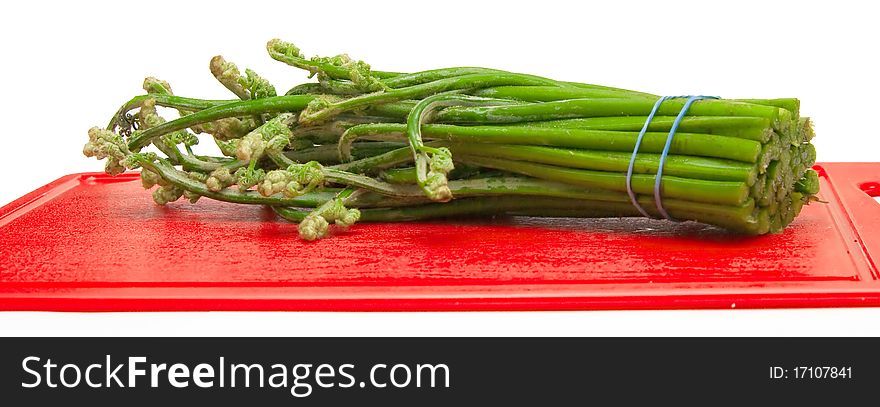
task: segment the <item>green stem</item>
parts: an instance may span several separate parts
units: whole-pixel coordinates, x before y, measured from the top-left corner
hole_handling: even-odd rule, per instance
[[[525,200],[515,196],[495,196],[478,198],[458,199],[445,203],[431,203],[415,206],[388,208],[369,208],[361,210],[360,222],[394,222],[475,216],[514,214],[527,214],[531,216],[556,217],[596,217],[641,216],[629,203],[543,197],[535,197]],[[699,218],[692,219],[752,234],[760,233],[757,222],[752,215],[753,206],[745,205],[741,207],[731,207],[719,210],[714,214],[698,214],[690,212],[683,212],[676,208],[669,208],[670,213],[682,219]],[[291,209],[280,207],[275,210],[280,216],[295,221],[302,218]]]
[[[518,177],[490,177],[450,181],[450,188],[457,199],[465,199],[477,197],[504,196],[563,198],[591,201],[613,202],[631,206],[629,196],[623,192],[599,189],[590,189],[579,186],[534,178]],[[740,221],[751,217],[755,207],[755,201],[749,198],[741,205],[722,205],[669,198],[662,200],[666,208],[675,212],[682,219],[701,219],[710,218],[718,220],[725,219],[731,222]],[[410,199],[403,201],[392,198],[377,198],[366,193],[355,205],[362,207],[393,207],[419,205],[430,202],[426,199],[416,200]],[[656,208],[652,195],[639,195],[638,200],[643,207]],[[654,216],[659,216],[653,208]]]
[[[540,102],[572,99],[595,98],[610,98],[633,97],[626,91],[604,88],[589,88],[570,86],[563,87],[557,86],[498,86],[500,87],[487,88],[476,91],[472,94],[478,96],[505,99],[511,99],[529,102]],[[634,96],[656,101],[657,97],[652,96]]]
[[[134,134],[128,141],[129,150],[136,151],[152,142],[154,138],[179,130],[225,118],[268,113],[293,112],[304,109],[314,97],[310,95],[295,95],[291,96],[280,96],[233,102],[205,109],[200,111],[162,124]]]
[[[346,163],[335,165],[331,167],[340,170],[355,173],[369,173],[393,167],[397,165],[413,161],[411,150],[408,146],[400,148],[381,154]]]
[[[342,96],[348,96],[359,95],[365,93],[361,87],[350,81],[342,80],[327,79],[318,83],[307,83],[299,85],[291,89],[286,93],[287,95],[300,94],[328,94]]]
[[[342,184],[351,187],[361,188],[379,193],[383,195],[402,198],[420,197],[424,195],[419,187],[412,185],[401,185],[385,182],[366,176],[346,171],[331,167],[323,167],[322,171],[325,180],[333,183]],[[270,157],[279,164],[280,167],[285,167],[295,163],[283,154],[276,152],[269,152]]]
[[[300,69],[308,71],[313,75],[320,71],[323,72],[333,79],[342,79],[351,80],[351,74],[349,70],[341,66],[334,65],[331,63],[315,59],[309,59],[299,56],[295,56],[281,53],[276,51],[269,43],[267,47],[270,57],[278,61]],[[371,70],[370,74],[375,77],[380,79],[389,78],[400,75],[401,73],[381,71],[375,71]]]
[[[285,155],[290,159],[296,162],[302,163],[310,161],[318,161],[324,164],[338,164],[340,160],[338,148],[334,143],[327,145],[322,145],[301,149],[294,151],[285,151]],[[395,142],[364,142],[352,144],[351,156],[358,160],[367,158],[386,153],[399,148],[408,148],[405,143]]]
[[[396,102],[408,99],[420,99],[434,94],[456,90],[476,89],[494,86],[509,85],[526,85],[545,84],[544,80],[536,79],[527,75],[500,73],[491,74],[475,74],[452,77],[435,81],[387,91],[367,94],[339,101],[314,112],[304,112],[299,119],[304,123],[317,123],[327,120],[340,113],[376,104]]]
[[[800,101],[795,98],[778,98],[776,99],[733,99],[736,101],[776,107],[785,109],[792,113],[792,118],[796,120],[799,118]]]
[[[173,185],[205,197],[231,203],[270,205],[302,207],[316,207],[333,198],[338,190],[326,189],[322,191],[306,194],[293,198],[278,196],[265,197],[253,191],[237,191],[226,189],[216,192],[209,190],[204,184],[189,177],[187,173],[177,170],[169,164],[163,161],[153,162],[146,159],[142,159],[138,161],[141,166],[156,173]]]
[[[409,185],[393,184],[375,179],[367,176],[351,173],[331,168],[323,168],[325,179],[331,182],[345,185],[351,187],[361,188],[391,197],[405,198],[422,197],[424,194],[419,186]]]
[[[504,176],[505,172],[491,169],[485,169],[475,166],[468,165],[460,163],[456,163],[454,168],[449,174],[449,180],[458,180],[477,177],[477,176],[486,177],[495,177]],[[416,175],[414,167],[400,167],[382,170],[379,174],[379,178],[391,183],[398,184],[417,184]]]
[[[510,196],[564,198],[592,201],[614,202],[631,205],[629,196],[624,192],[591,188],[534,178],[504,176],[506,177],[490,177],[450,181],[449,186],[456,199],[492,196]],[[734,221],[750,217],[755,207],[755,201],[749,198],[741,205],[723,205],[671,198],[663,198],[664,208],[673,210],[683,219],[697,219],[709,217]],[[652,195],[639,195],[637,199],[643,207],[657,208]],[[401,206],[391,203],[394,201],[380,201],[372,199],[369,206]],[[409,205],[426,203],[426,201],[408,201]],[[658,217],[658,213],[652,212]]]
[[[424,71],[399,75],[392,78],[383,79],[382,82],[390,88],[402,88],[457,77],[468,75],[517,75],[524,78],[528,78],[533,80],[537,83],[542,83],[546,86],[560,86],[567,87],[569,85],[546,78],[533,75],[519,74],[506,71],[488,68],[476,67],[451,67]]]
[[[118,120],[126,113],[136,108],[142,107],[145,101],[152,98],[156,101],[156,105],[166,107],[190,111],[198,111],[222,105],[227,103],[234,102],[234,100],[206,100],[159,94],[148,94],[146,95],[140,95],[133,98],[121,106],[114,115],[107,127],[108,130],[113,130],[118,124]]]
[[[701,116],[687,116],[681,121],[677,130],[678,133],[695,133],[719,135],[747,139],[767,143],[774,133],[768,119],[757,117]],[[566,119],[512,124],[507,126],[545,127],[590,130],[640,131],[648,117],[640,116],[617,116],[615,117],[605,117]],[[654,116],[647,130],[653,132],[668,132],[676,118],[675,116]]]
[[[538,178],[590,187],[625,192],[626,188],[626,174],[577,169],[525,162],[520,162],[459,154],[456,159],[465,163],[502,170]],[[692,201],[728,205],[742,205],[749,197],[749,187],[742,182],[698,180],[664,175],[661,182],[661,190],[664,197],[675,198]],[[632,178],[631,187],[638,194],[653,194],[655,175],[635,174]]]
[[[632,152],[638,136],[638,132],[569,129],[546,127],[512,126],[460,126],[436,124],[426,124],[421,127],[421,133],[424,138],[464,143],[480,143],[534,145],[575,148],[589,150]],[[762,144],[756,141],[707,134],[677,133],[671,145],[670,154],[720,158],[751,163],[756,162],[761,152]],[[359,137],[372,139],[376,138],[385,141],[403,138],[406,130],[406,125],[392,123],[379,123],[353,126],[344,133],[339,142],[341,151]],[[651,153],[659,153],[663,150],[668,134],[664,132],[647,132],[640,146],[640,152]]]
[[[448,123],[514,123],[577,118],[621,116],[646,116],[652,111],[655,101],[645,98],[601,98],[597,99],[576,99],[524,104],[486,107],[457,107],[446,109],[437,115],[436,121]],[[693,103],[688,113],[691,116],[730,116],[759,117],[769,119],[773,128],[779,131],[787,132],[791,125],[791,113],[787,110],[771,106],[725,100],[703,100]],[[679,113],[685,101],[681,99],[672,99],[663,103],[657,111],[657,115],[674,116]]]
[[[429,157],[421,136],[421,127],[426,120],[426,116],[437,108],[458,105],[472,106],[492,103],[492,99],[487,99],[453,93],[441,93],[426,98],[416,104],[408,116],[406,134],[414,159],[417,183],[425,192],[429,196],[436,195],[436,191],[431,190],[427,184]]]
[[[455,143],[446,145],[452,152],[454,157],[459,154],[496,158],[514,161],[525,161],[573,168],[626,173],[631,159],[631,153],[569,149],[539,146],[505,145],[480,145]],[[679,155],[668,155],[664,167],[664,175],[716,181],[737,181],[752,185],[755,181],[758,171],[756,166],[735,161]],[[637,156],[634,162],[634,174],[653,174],[657,172],[660,155],[642,153]]]
[[[296,223],[300,223],[309,215],[310,211],[297,208],[285,207],[273,206],[272,208],[275,213],[284,219]]]
[[[562,82],[574,87],[596,90],[606,90],[618,92],[626,97],[643,97],[652,98],[656,100],[659,96],[653,94],[620,88],[612,87],[601,85],[583,83],[575,82]]]
[[[169,142],[163,142],[165,148],[160,149],[171,158],[174,163],[182,166],[184,170],[191,171],[210,172],[222,167],[228,168],[233,172],[239,168],[249,165],[249,161],[237,160],[207,161],[191,154],[183,154],[176,145]]]

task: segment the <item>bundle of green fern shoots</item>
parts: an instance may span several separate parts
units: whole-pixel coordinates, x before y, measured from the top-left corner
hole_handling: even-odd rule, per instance
[[[607,217],[649,216],[699,222],[750,235],[781,232],[818,193],[818,175],[811,168],[817,155],[810,141],[814,135],[810,119],[800,116],[797,98],[696,100],[670,137],[670,131],[686,100],[673,98],[659,105],[652,120],[646,120],[660,96],[641,92],[478,67],[451,67],[412,73],[378,71],[345,55],[306,58],[295,45],[275,39],[266,44],[270,58],[309,72],[311,80],[280,94],[267,80],[248,68],[243,75],[237,66],[218,55],[210,61],[210,73],[235,96],[226,101],[176,96],[167,82],[147,77],[142,94],[122,105],[105,128],[91,128],[83,153],[106,161],[105,171],[114,175],[139,167],[141,180],[159,206],[184,198],[194,203],[201,198],[272,207],[281,218],[298,223],[299,236],[309,241],[359,222],[389,222],[482,216]],[[209,156],[193,153],[193,145],[211,140],[223,155]],[[174,108],[180,117],[166,121],[156,107]],[[668,156],[661,155],[669,140]]]

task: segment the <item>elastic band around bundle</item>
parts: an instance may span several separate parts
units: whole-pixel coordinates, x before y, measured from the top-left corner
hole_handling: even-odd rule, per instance
[[[682,120],[693,103],[698,100],[709,99],[721,99],[716,96],[689,95],[685,96],[663,96],[657,100],[647,118],[637,138],[631,158],[629,162],[626,178],[626,188],[632,204],[644,217],[652,217],[639,203],[636,195],[632,188],[632,179],[635,162],[641,143],[650,124],[656,113],[663,102],[670,99],[688,98],[674,121],[667,136],[666,142],[660,157],[654,185],[654,198],[657,210],[661,214],[662,218],[669,220],[676,220],[667,213],[662,203],[661,190],[661,183],[664,166],[670,149],[673,138]]]

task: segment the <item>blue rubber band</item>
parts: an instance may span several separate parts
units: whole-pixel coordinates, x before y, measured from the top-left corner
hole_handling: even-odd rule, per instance
[[[657,111],[663,102],[670,99],[683,98],[688,98],[674,121],[668,134],[664,148],[659,159],[657,172],[655,177],[654,192],[654,199],[658,211],[664,219],[671,220],[676,220],[667,213],[662,204],[661,183],[663,170],[673,138],[682,120],[693,103],[698,100],[709,99],[719,99],[719,97],[713,96],[691,95],[687,96],[664,96],[657,100],[647,118],[637,138],[629,164],[626,176],[626,188],[632,204],[644,217],[652,217],[638,202],[637,197],[632,188],[632,178],[635,162],[641,143],[648,128]]]
[[[651,121],[662,103],[666,100],[673,98],[673,96],[664,96],[657,100],[647,118],[636,140],[633,152],[630,159],[626,176],[626,188],[632,204],[644,217],[651,217],[651,215],[638,203],[636,195],[632,188],[632,177],[636,158],[642,141]]]

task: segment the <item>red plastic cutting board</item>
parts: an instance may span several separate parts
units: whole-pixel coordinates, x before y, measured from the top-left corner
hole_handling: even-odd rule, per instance
[[[880,256],[880,205],[870,195],[880,195],[880,163],[833,163],[817,165],[822,181],[821,198],[829,203],[809,205],[783,234],[746,238],[690,222],[675,224],[645,219],[555,219],[518,218],[479,222],[439,222],[357,225],[349,231],[313,243],[298,240],[295,225],[276,218],[270,209],[203,200],[194,205],[182,200],[164,207],[155,206],[134,173],[113,177],[102,174],[76,174],[63,177],[0,209],[0,309],[85,311],[162,310],[540,310],[880,306],[880,281],[877,267]]]

